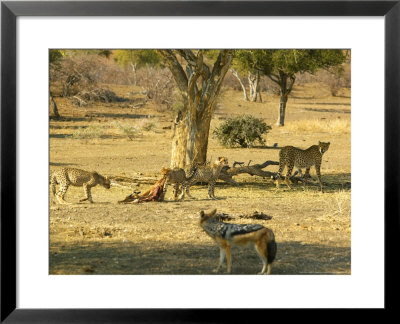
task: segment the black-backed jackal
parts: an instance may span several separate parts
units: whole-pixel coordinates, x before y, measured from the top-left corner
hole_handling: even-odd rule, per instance
[[[273,231],[259,224],[251,224],[245,225],[220,222],[216,216],[216,209],[215,209],[207,214],[203,211],[200,212],[200,225],[204,230],[220,247],[220,255],[219,264],[216,270],[217,273],[222,266],[222,265],[226,256],[227,261],[227,273],[231,273],[231,246],[238,246],[253,245],[255,248],[263,263],[262,271],[258,274],[270,274],[272,265],[276,255],[277,247]]]

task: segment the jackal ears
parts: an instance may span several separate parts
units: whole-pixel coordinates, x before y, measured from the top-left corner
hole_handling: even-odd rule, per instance
[[[207,216],[207,218],[214,216],[217,210],[215,208],[214,210],[209,213],[210,214],[204,214],[206,213],[202,210],[200,213],[200,215],[203,219],[203,217]]]

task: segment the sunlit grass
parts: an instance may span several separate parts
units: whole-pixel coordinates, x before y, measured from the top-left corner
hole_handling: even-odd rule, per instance
[[[322,120],[318,119],[302,120],[288,122],[285,124],[284,131],[287,132],[294,132],[299,133],[297,132],[331,133],[337,134],[350,133],[351,131],[351,123],[350,119],[340,119]]]

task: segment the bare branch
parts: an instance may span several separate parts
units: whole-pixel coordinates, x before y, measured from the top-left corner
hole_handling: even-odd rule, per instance
[[[187,94],[187,91],[188,79],[181,65],[178,61],[172,50],[157,50],[164,59],[166,64],[169,68],[174,77],[175,80],[178,87],[182,93]]]

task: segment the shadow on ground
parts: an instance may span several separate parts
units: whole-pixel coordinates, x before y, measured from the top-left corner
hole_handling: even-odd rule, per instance
[[[337,106],[351,106],[351,103],[344,103],[340,102],[336,103],[330,102],[332,103],[324,102],[320,102],[316,103],[316,105]],[[297,104],[301,104],[308,105],[311,103],[309,102],[297,102]]]
[[[51,162],[50,163],[49,162],[50,166],[63,166],[61,167],[69,166],[78,165],[75,163],[70,163],[66,162],[68,163]]]
[[[322,178],[323,188],[324,192],[333,192],[341,190],[347,190],[351,189],[351,173],[337,173],[333,174],[322,174]],[[261,177],[255,176],[252,178],[248,177],[244,179],[240,179],[236,177],[233,177],[234,180],[238,182],[238,186],[241,187],[255,189],[259,190],[268,189],[272,189],[276,188],[275,180],[271,179],[267,177]],[[312,190],[319,191],[319,183],[315,171],[311,171],[311,179],[308,180],[307,189]],[[304,190],[304,185],[300,182],[292,184],[292,191]],[[288,189],[284,179],[280,180],[280,189]],[[218,182],[215,186],[232,186],[226,183]],[[285,175],[285,170],[283,174]]]
[[[50,274],[175,274],[179,275],[190,274],[212,274],[219,260],[219,250],[216,245],[180,243],[170,244],[171,243],[149,241],[145,243],[120,242],[120,243],[95,242],[76,244],[50,244]],[[273,265],[272,273],[278,275],[291,274],[350,274],[351,247],[339,247],[311,244],[304,244],[300,242],[278,242],[278,250],[276,259]],[[232,248],[232,274],[255,274],[261,270],[262,264],[253,248]]]
[[[351,112],[350,110],[338,109],[333,109],[315,108],[302,108],[307,111],[320,112],[338,113],[343,114],[350,114]]]

